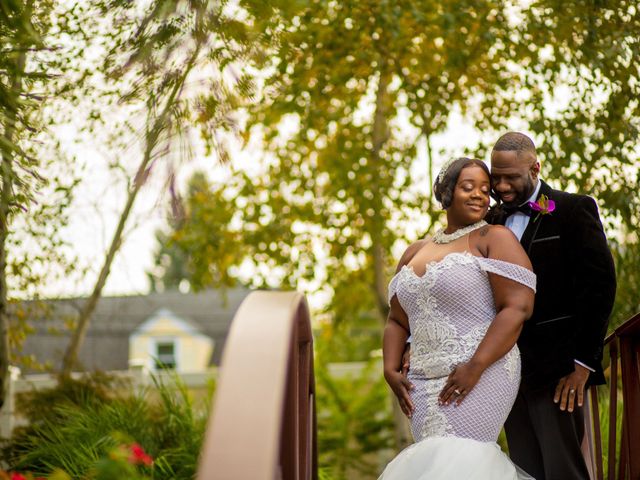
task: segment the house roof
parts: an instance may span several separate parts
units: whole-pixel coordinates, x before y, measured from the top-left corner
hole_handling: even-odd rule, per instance
[[[188,335],[201,336],[202,332],[199,326],[185,318],[179,316],[167,308],[161,308],[155,312],[143,322],[137,326],[130,336],[130,340],[136,336],[147,334],[154,331],[158,324],[167,321],[167,320],[173,324],[173,328],[181,330]]]
[[[135,296],[103,297],[98,303],[87,332],[86,338],[79,356],[80,364],[87,370],[123,370],[128,368],[129,337],[134,330],[161,309],[166,309],[193,325],[197,330],[214,339],[215,345],[211,363],[219,365],[222,349],[230,324],[241,302],[248,294],[250,290],[240,289],[223,291],[211,290],[185,294],[174,291]],[[60,370],[62,356],[69,341],[71,331],[64,323],[75,317],[87,298],[71,298],[58,300],[48,300],[42,303],[50,312],[46,314],[34,312],[43,309],[27,308],[29,320],[35,331],[27,337],[22,351],[22,355],[32,355],[41,363],[48,361],[52,363],[54,370]],[[36,302],[30,302],[32,308]]]

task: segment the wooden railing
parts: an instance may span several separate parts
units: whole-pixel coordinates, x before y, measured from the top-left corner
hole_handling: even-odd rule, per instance
[[[608,347],[610,360],[609,405],[609,430],[606,434],[608,443],[608,465],[606,479],[611,480],[640,479],[640,312],[619,327],[604,341]],[[594,457],[595,475],[598,480],[604,480],[601,430],[599,422],[599,408],[596,388],[591,388],[591,396],[592,416],[594,420]],[[622,431],[617,433],[618,397],[618,377],[619,373],[622,386]],[[620,441],[620,455],[617,459],[616,452],[619,437]]]
[[[201,455],[197,480],[317,480],[317,457],[315,391],[312,337],[308,307],[304,296],[295,292],[270,292],[261,291],[251,293],[243,302],[234,319],[226,342],[217,389]]]

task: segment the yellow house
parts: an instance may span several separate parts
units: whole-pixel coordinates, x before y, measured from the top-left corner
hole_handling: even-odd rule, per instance
[[[179,373],[201,372],[207,369],[211,362],[214,346],[214,342],[212,338],[202,333],[196,325],[189,321],[178,316],[168,309],[164,308],[157,311],[134,330],[129,337],[129,366],[134,367],[145,367],[151,371],[156,371],[167,368],[172,369]]]

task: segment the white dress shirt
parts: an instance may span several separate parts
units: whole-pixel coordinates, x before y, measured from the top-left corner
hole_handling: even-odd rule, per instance
[[[505,226],[511,230],[520,241],[522,236],[527,227],[531,217],[520,211],[516,211],[506,219]],[[533,193],[522,205],[526,204],[528,202],[535,202],[540,190],[541,184],[539,179]]]

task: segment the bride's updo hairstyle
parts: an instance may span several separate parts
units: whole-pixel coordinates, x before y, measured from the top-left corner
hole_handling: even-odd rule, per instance
[[[461,157],[447,162],[442,168],[433,186],[436,200],[440,202],[444,210],[450,207],[453,199],[453,193],[461,171],[465,168],[473,165],[482,168],[489,179],[491,175],[486,164],[481,160],[464,157]]]

